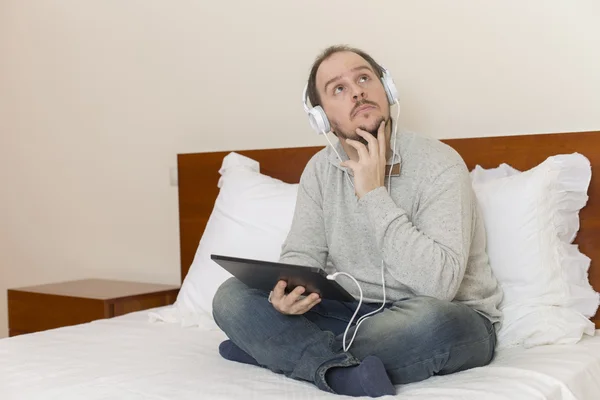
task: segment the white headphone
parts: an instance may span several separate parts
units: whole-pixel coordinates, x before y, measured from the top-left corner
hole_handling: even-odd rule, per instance
[[[322,107],[321,106],[311,107],[308,106],[308,100],[307,96],[308,84],[306,84],[303,93],[303,103],[304,109],[308,116],[311,127],[319,134],[325,134],[331,131],[331,127],[329,121]],[[381,67],[383,71],[383,76],[381,77],[381,81],[385,90],[390,106],[398,101],[398,92],[394,82],[390,74],[387,69]]]
[[[380,308],[376,310],[364,315],[357,320],[355,331],[348,345],[346,343],[346,336],[363,302],[363,296],[362,289],[356,279],[349,274],[344,272],[337,272],[326,277],[330,280],[335,280],[338,275],[345,275],[352,279],[358,287],[360,295],[359,303],[351,319],[348,324],[343,336],[343,349],[347,352],[352,344],[358,331],[359,326],[369,317],[375,314],[383,309],[386,303],[385,280],[385,273],[384,262],[382,258],[381,265],[381,273],[383,293],[383,300]],[[307,95],[308,84],[304,87],[303,100],[304,109],[308,116],[311,127],[319,134],[323,134],[340,160],[342,160],[338,152],[329,140],[327,133],[330,132],[331,128],[329,121],[322,107],[318,106],[310,108],[307,103],[308,102]],[[389,101],[390,107],[394,104],[398,105],[397,118],[398,119],[400,110],[398,98],[398,92],[389,72],[382,66],[383,74],[381,80]],[[392,147],[393,152],[392,165],[396,157],[396,137],[398,121],[396,121],[394,132],[394,143]],[[390,168],[388,179],[388,193],[391,189],[391,176],[392,168]],[[354,186],[353,182],[346,173],[346,177],[353,188]]]

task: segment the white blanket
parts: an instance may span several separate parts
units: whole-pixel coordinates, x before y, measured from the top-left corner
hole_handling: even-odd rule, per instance
[[[218,344],[226,337],[209,318],[198,328],[183,328],[178,324],[149,321],[148,312],[139,312],[114,319],[0,340],[0,399],[87,400],[110,399],[265,399],[339,399],[343,397],[320,391],[311,384],[292,380],[264,369],[225,361],[217,353]],[[500,351],[491,365],[447,376],[431,378],[423,382],[398,387],[397,399],[516,400],[522,399],[589,400],[600,398],[600,336],[586,338],[577,345],[547,346],[525,350],[513,349]]]

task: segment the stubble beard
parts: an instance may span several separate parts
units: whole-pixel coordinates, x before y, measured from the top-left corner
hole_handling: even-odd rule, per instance
[[[369,145],[367,141],[355,132],[348,132],[344,131],[339,128],[339,124],[332,122],[332,132],[340,139],[349,139],[356,140],[362,143],[366,146]],[[389,122],[389,118],[387,121],[383,116],[378,118],[374,124],[370,127],[363,125],[359,126],[360,129],[365,131],[369,133],[376,138],[378,137],[378,130],[381,122],[386,121],[386,127]]]

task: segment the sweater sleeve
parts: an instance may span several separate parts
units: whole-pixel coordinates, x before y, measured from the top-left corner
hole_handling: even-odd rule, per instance
[[[322,193],[316,172],[315,163],[313,159],[307,165],[300,179],[294,214],[290,230],[282,246],[279,262],[313,267],[324,268],[327,260],[328,250],[323,213]]]
[[[445,170],[432,181],[427,183],[419,197],[418,209],[411,222],[407,211],[396,205],[384,187],[380,187],[368,193],[360,199],[359,204],[368,217],[387,270],[397,280],[410,288],[417,294],[431,296],[450,301],[455,297],[465,272],[471,241],[472,209],[474,207],[472,189],[468,172],[464,165],[455,165]]]

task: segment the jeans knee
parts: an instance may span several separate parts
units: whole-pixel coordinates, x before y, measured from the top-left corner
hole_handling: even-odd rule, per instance
[[[440,337],[446,337],[452,341],[459,342],[463,340],[468,342],[480,338],[487,337],[489,333],[482,317],[476,312],[467,306],[430,297],[419,297],[412,300],[411,307],[414,307],[414,312],[418,321],[418,325],[423,334],[428,333]]]
[[[415,307],[417,308],[419,314],[427,320],[433,322],[445,320],[449,318],[453,318],[453,314],[455,313],[454,306],[451,302],[441,300],[436,298],[423,296],[413,299]]]
[[[240,304],[244,304],[242,300],[246,286],[233,276],[220,285],[213,298],[212,305],[212,311],[215,322],[223,329],[227,322],[236,318],[240,308]]]

